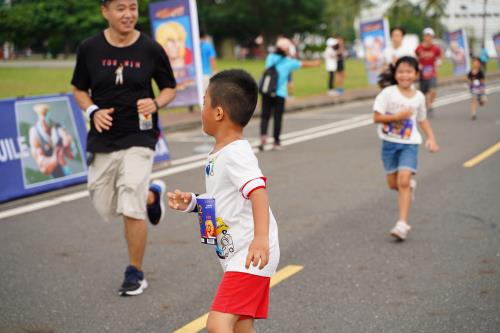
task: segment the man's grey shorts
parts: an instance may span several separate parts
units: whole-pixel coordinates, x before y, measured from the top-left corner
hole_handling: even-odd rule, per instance
[[[96,153],[94,159],[89,168],[88,175],[88,188],[91,199],[96,209],[100,215],[105,221],[109,221],[110,217],[121,215],[141,220],[146,220],[147,216],[147,211],[146,206],[149,187],[149,182],[153,163],[154,151],[148,148],[142,147],[132,147],[130,148],[110,153]]]
[[[423,94],[427,94],[431,89],[436,89],[437,85],[437,78],[435,77],[428,79],[420,79],[420,90]]]

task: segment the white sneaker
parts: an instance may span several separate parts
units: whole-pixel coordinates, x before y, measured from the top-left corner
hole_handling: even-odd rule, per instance
[[[415,193],[417,185],[417,181],[413,178],[411,178],[410,181],[410,186],[409,184],[411,191],[411,198],[413,202],[415,199]]]
[[[394,227],[390,232],[390,235],[396,238],[401,241],[404,241],[406,238],[408,233],[411,228],[406,222],[402,221],[398,221]]]

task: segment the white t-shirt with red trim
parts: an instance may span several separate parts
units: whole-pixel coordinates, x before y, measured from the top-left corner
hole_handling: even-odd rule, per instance
[[[248,198],[254,190],[266,187],[266,179],[259,168],[258,161],[248,141],[244,140],[235,140],[215,153],[209,154],[205,170],[206,188],[206,194],[215,199],[218,245],[223,253],[219,258],[224,271],[230,271],[243,272],[261,276],[271,276],[275,273],[279,260],[280,252],[279,248],[277,224],[270,208],[269,210],[269,237],[270,259],[268,264],[261,270],[253,265],[247,270],[245,266],[248,249],[254,237],[254,226],[252,204]]]

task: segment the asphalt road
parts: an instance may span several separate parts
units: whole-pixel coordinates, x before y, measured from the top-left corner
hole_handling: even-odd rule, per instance
[[[371,113],[371,102],[361,102],[286,115],[284,126],[286,131],[284,151],[267,151],[258,155],[262,170],[267,177],[272,209],[278,221],[281,250],[280,268],[290,265],[303,265],[303,269],[271,289],[270,320],[257,322],[257,332],[500,332],[500,152],[469,169],[462,164],[500,141],[500,92],[490,94],[488,105],[480,110],[478,121],[472,122],[468,116],[468,101],[459,99],[464,87],[456,86],[440,90],[440,103],[431,122],[441,148],[437,155],[420,150],[417,194],[410,220],[413,227],[406,242],[398,244],[387,235],[397,218],[397,195],[387,189],[379,153],[380,145],[374,126],[366,123]],[[207,312],[222,272],[212,248],[199,244],[195,216],[169,211],[163,224],[151,228],[144,269],[150,286],[140,297],[122,298],[117,295],[127,257],[122,224],[118,219],[107,225],[100,221],[88,197],[0,219],[0,332],[173,332]],[[169,187],[204,192],[203,166],[189,166],[187,161],[164,179]],[[173,157],[179,159],[191,156],[195,148],[208,140],[197,131],[170,134],[168,138]],[[82,186],[1,205],[3,213],[17,207],[29,207],[34,202],[82,191]],[[247,131],[248,139],[257,140],[257,123],[252,122]]]

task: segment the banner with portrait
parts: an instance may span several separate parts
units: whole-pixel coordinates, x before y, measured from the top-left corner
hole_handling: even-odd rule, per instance
[[[453,64],[453,72],[455,76],[462,76],[466,75],[470,70],[470,58],[467,38],[466,33],[464,29],[453,31],[447,33],[447,39],[449,50],[449,54]]]
[[[155,39],[165,50],[169,58],[177,83],[177,94],[175,100],[169,105],[172,107],[198,105],[202,105],[203,90],[203,83],[197,9],[195,0],[167,0],[149,4],[149,12],[153,35]]]
[[[369,84],[377,84],[379,74],[383,71],[384,65],[384,58],[383,54],[385,49],[389,44],[390,40],[389,33],[389,24],[387,19],[375,19],[377,20],[363,21],[360,25],[360,38],[364,48],[365,59],[365,63]]]
[[[86,147],[86,130],[85,121],[82,112],[71,95],[58,95],[20,99],[0,100],[0,175],[0,202],[80,183],[85,182],[87,170],[85,155]]]
[[[500,67],[500,33],[493,36],[493,38],[494,46],[496,51],[497,57],[497,66]]]
[[[0,202],[3,202],[86,182],[87,178],[86,152],[87,120],[83,112],[77,104],[72,94],[34,97],[19,99],[5,99],[0,101]],[[155,162],[162,162],[170,160],[170,153],[162,131],[155,150]]]

